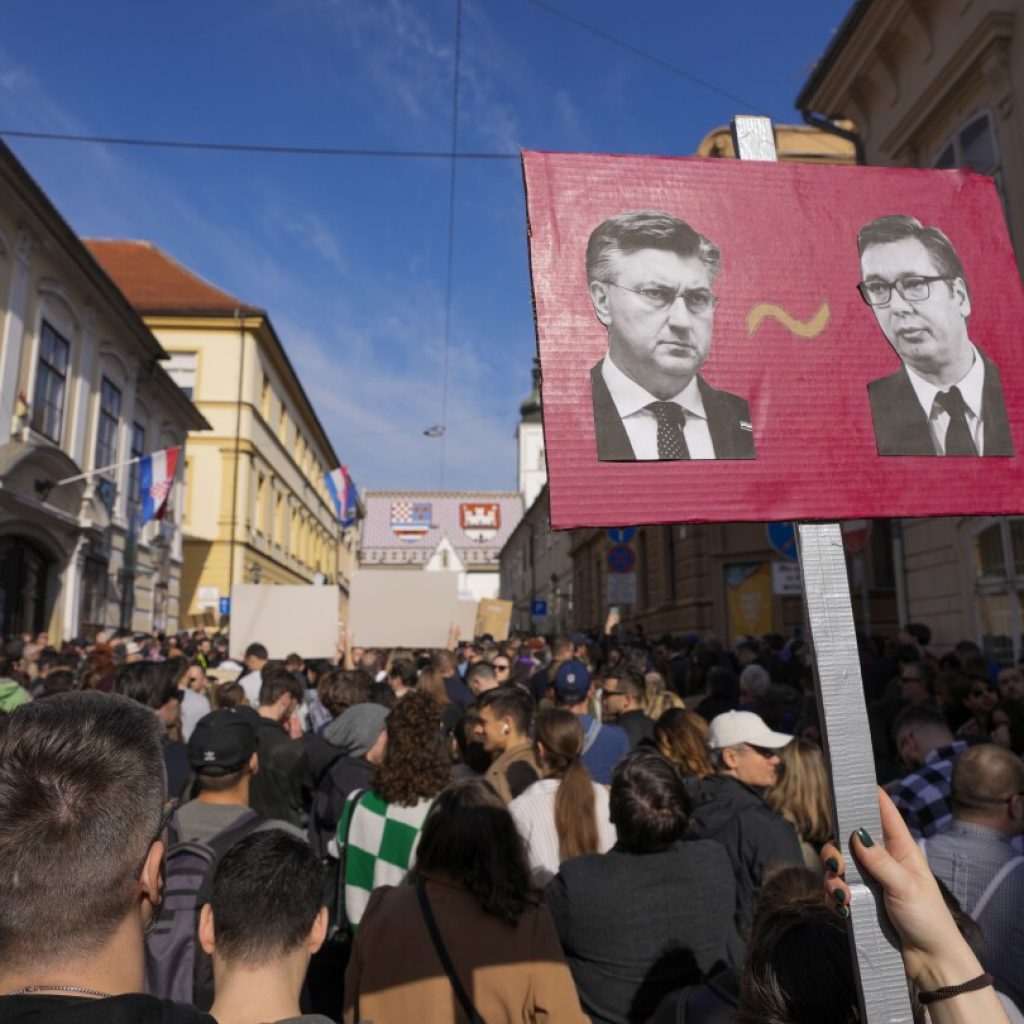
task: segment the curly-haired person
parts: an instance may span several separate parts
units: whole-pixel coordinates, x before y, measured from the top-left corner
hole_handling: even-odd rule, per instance
[[[344,861],[345,909],[351,928],[356,929],[373,890],[383,885],[400,885],[415,860],[421,828],[436,797],[452,781],[452,766],[441,725],[441,710],[434,698],[414,690],[406,694],[388,715],[385,726],[387,740],[383,758],[373,777],[371,789],[350,793],[338,825],[337,843]]]

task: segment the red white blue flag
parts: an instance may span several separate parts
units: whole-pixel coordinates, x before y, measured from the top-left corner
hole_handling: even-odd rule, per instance
[[[166,509],[167,501],[176,473],[180,451],[180,447],[172,447],[142,457],[140,461],[140,486],[142,502],[141,526],[153,519],[162,519]]]
[[[343,529],[347,529],[356,523],[358,504],[356,487],[346,467],[340,466],[333,471],[325,474],[325,483],[335,505],[338,522]]]

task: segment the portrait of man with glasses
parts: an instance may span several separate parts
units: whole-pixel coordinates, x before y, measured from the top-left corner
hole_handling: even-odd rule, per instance
[[[928,227],[907,215],[887,215],[868,222],[858,233],[862,278],[857,288],[904,366],[891,375],[867,384],[879,456],[1014,456],[1014,450],[998,367],[977,348],[967,329],[972,305],[963,265],[948,237],[936,227]]]
[[[597,317],[608,331],[608,351],[590,372],[598,458],[603,461],[714,459],[754,459],[756,454],[749,406],[744,398],[711,386],[699,372],[710,353],[717,296],[711,291],[722,266],[719,247],[681,220],[663,212],[635,211],[614,216],[601,223],[590,235],[586,258],[590,297]]]

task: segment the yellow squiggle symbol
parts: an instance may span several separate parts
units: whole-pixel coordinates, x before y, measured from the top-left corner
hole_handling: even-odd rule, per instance
[[[776,319],[791,332],[802,338],[812,338],[817,336],[825,327],[830,317],[830,307],[825,301],[812,318],[806,321],[798,321],[779,305],[770,303],[762,303],[753,308],[747,318],[748,335],[752,337],[764,319],[769,318]]]

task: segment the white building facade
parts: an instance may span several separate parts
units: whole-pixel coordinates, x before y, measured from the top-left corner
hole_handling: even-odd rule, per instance
[[[0,636],[46,632],[52,642],[119,626],[133,631],[176,630],[181,569],[181,476],[173,483],[164,520],[140,527],[141,496],[137,463],[64,484],[65,479],[183,443],[188,429],[203,430],[208,424],[160,366],[167,354],[6,145],[0,144]]]

